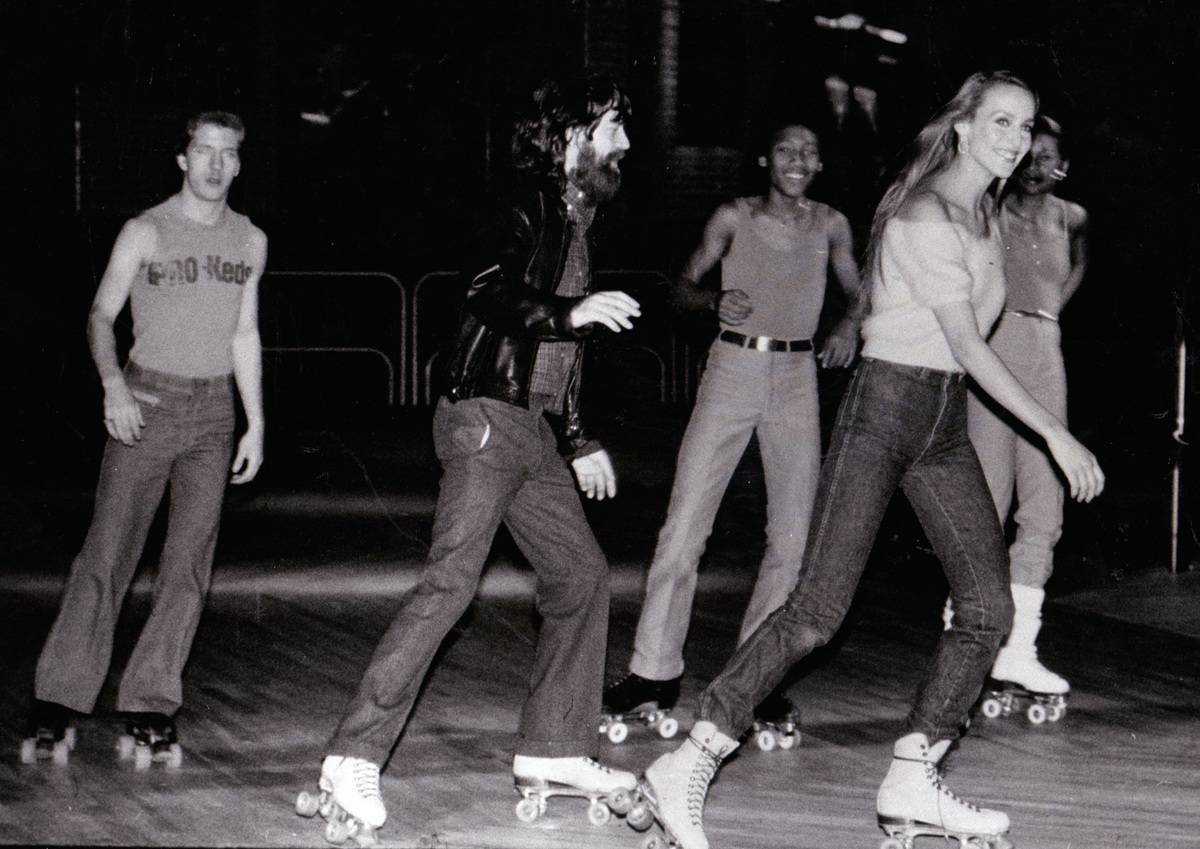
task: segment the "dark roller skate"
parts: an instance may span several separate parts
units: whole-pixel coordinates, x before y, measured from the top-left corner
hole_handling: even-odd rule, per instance
[[[800,733],[798,729],[798,712],[783,689],[776,689],[754,710],[755,717],[751,732],[758,748],[765,752],[773,750],[777,747],[784,750],[790,750],[800,742]]]
[[[123,761],[132,760],[136,771],[146,771],[155,762],[163,764],[169,768],[176,769],[182,765],[183,754],[172,718],[160,713],[130,713],[126,723],[126,732],[118,737],[117,744],[118,760]]]
[[[75,748],[76,736],[75,729],[70,724],[73,713],[70,709],[55,703],[36,700],[30,715],[26,735],[21,744],[20,753],[20,762],[24,764],[33,764],[40,760],[50,760],[57,765],[65,765],[69,762],[70,752]]]
[[[599,728],[599,733],[607,736],[612,743],[619,744],[627,738],[630,723],[636,722],[654,730],[664,739],[672,738],[678,731],[678,721],[669,715],[678,701],[681,678],[658,681],[644,678],[631,672],[618,682],[605,689],[603,700],[603,714]]]

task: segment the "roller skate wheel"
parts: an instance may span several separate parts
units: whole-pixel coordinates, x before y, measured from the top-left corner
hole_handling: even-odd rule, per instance
[[[75,727],[67,727],[64,732],[63,740],[69,750],[73,751],[75,748],[77,740],[77,735]]]
[[[633,800],[630,791],[623,789],[619,789],[609,793],[605,800],[609,809],[614,813],[621,815],[627,814],[633,806]]]
[[[678,720],[673,717],[665,717],[657,724],[657,733],[664,739],[669,739],[673,737],[677,734],[679,727]]]
[[[526,823],[531,823],[537,820],[542,812],[541,807],[536,800],[529,798],[523,798],[515,805],[515,814],[519,821]]]
[[[587,815],[589,823],[594,826],[604,826],[611,820],[612,812],[607,805],[597,799],[589,805]]]
[[[650,835],[643,840],[641,844],[641,849],[669,849],[670,845],[666,840],[658,835]]]
[[[178,769],[182,766],[183,760],[183,751],[179,743],[172,743],[164,759],[165,765],[171,769]]]
[[[378,845],[378,838],[375,829],[364,824],[358,824],[358,828],[352,836],[356,844],[363,849]]]
[[[303,817],[310,818],[316,815],[319,807],[318,799],[307,791],[303,791],[298,794],[295,803],[295,810],[297,814]]]
[[[1066,715],[1066,708],[1059,705],[1053,705],[1048,708],[1047,715],[1048,722],[1058,722]]]
[[[23,764],[32,764],[36,762],[36,741],[30,737],[22,740],[20,751],[20,762]]]
[[[757,747],[764,752],[770,752],[776,748],[777,741],[775,735],[772,731],[764,729],[756,733],[755,740]]]
[[[895,837],[887,837],[880,843],[880,849],[910,849],[910,846],[900,839]]]
[[[797,733],[790,733],[779,736],[778,743],[781,750],[789,750],[795,747],[799,743],[800,735]]]
[[[1043,705],[1035,703],[1029,706],[1026,712],[1027,720],[1034,725],[1042,725],[1047,719],[1047,713],[1046,709]]]
[[[628,726],[622,722],[618,721],[611,724],[607,730],[607,738],[614,744],[620,744],[628,737]]]
[[[65,740],[55,741],[52,752],[52,760],[56,765],[65,766],[69,763],[70,749]]]
[[[135,750],[135,742],[133,737],[126,734],[122,734],[117,739],[116,744],[118,759],[122,761],[128,760],[132,758]]]
[[[152,764],[153,756],[148,746],[136,746],[133,754],[134,766],[135,770],[141,771],[148,770]]]
[[[325,837],[328,843],[332,843],[339,844],[345,841],[350,835],[350,829],[348,825],[345,821],[338,819],[332,819],[327,822],[325,829]]]
[[[984,716],[990,719],[998,718],[1002,714],[1003,710],[1002,706],[998,700],[994,698],[988,698],[982,704],[981,711]]]
[[[640,803],[633,806],[628,812],[626,818],[627,824],[636,831],[645,831],[653,824],[653,816],[649,808],[644,803]]]

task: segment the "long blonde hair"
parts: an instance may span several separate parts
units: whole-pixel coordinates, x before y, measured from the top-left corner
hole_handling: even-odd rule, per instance
[[[1027,90],[1037,101],[1037,95],[1027,83],[1010,71],[998,70],[990,72],[977,72],[966,79],[953,98],[936,113],[917,135],[911,145],[911,154],[876,208],[862,266],[862,284],[869,298],[879,266],[881,242],[885,226],[898,212],[907,200],[928,179],[948,166],[957,155],[958,135],[954,124],[973,118],[987,92],[996,85],[1012,85]]]

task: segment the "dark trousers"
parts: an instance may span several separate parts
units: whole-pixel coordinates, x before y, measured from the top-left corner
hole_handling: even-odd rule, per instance
[[[73,562],[57,616],[38,661],[35,684],[36,698],[61,704],[80,712],[91,712],[107,675],[117,619],[143,550],[148,530],[169,484],[170,500],[167,534],[153,586],[152,608],[120,681],[117,709],[172,714],[182,705],[182,675],[208,591],[221,509],[231,461],[235,420],[232,377],[189,379],[131,365],[126,368],[126,380],[140,406],[145,424],[140,440],[130,447],[110,438],[105,446],[92,519],[82,550]]]
[[[434,416],[434,445],[444,470],[436,508],[430,553],[421,580],[406,599],[381,640],[326,752],[333,754],[360,757],[382,765],[403,730],[436,650],[473,599],[496,531],[503,521],[537,573],[536,606],[542,620],[518,731],[517,754],[544,757],[582,756],[595,751],[600,708],[609,605],[608,565],[587,523],[571,472],[557,450],[554,436],[543,415],[491,399],[470,399],[451,404],[443,398]]]
[[[702,694],[698,715],[735,738],[752,723],[752,709],[774,688],[793,664],[833,637],[850,605],[886,508],[897,487],[904,490],[945,571],[955,612],[954,628],[943,632],[928,673],[907,720],[907,730],[923,732],[932,740],[955,739],[1012,623],[1012,602],[1007,554],[998,520],[981,468],[967,433],[965,381],[961,375],[864,358],[843,398],[827,455],[822,466],[806,553],[797,584],[788,599],[740,646],[723,671]]]

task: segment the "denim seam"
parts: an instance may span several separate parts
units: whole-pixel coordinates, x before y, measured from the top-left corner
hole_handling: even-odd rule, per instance
[[[839,479],[847,452],[845,444],[843,445],[836,458],[834,467],[830,474],[830,484],[829,491],[826,495],[824,507],[821,515],[815,525],[811,523],[809,532],[812,537],[812,548],[815,552],[823,542],[833,498],[834,488]],[[844,418],[853,419],[857,413],[865,380],[855,382],[853,395],[849,403],[843,405]],[[806,570],[802,564],[798,578],[798,584]],[[851,437],[850,430],[846,428],[846,442]],[[839,416],[839,426],[843,416]]]
[[[949,403],[948,386],[944,381],[940,387],[941,399],[939,409],[936,417],[929,431],[929,437],[926,443],[917,454],[914,462],[918,462],[922,459],[926,457],[932,447],[940,429]]]
[[[972,579],[978,597],[982,597],[976,573],[975,563],[971,557],[968,547],[963,544],[956,525],[951,521],[948,513],[945,509],[936,488],[929,484],[919,468],[914,466],[911,471],[915,479],[922,484],[932,496],[935,504],[947,520],[947,525],[951,531],[955,543],[964,555],[963,561]],[[944,729],[938,726],[937,735],[939,739],[944,739],[944,734],[954,734],[954,728]],[[960,677],[967,661],[963,654],[959,667],[955,671],[955,678]],[[985,605],[980,607],[983,612],[981,627],[986,628],[988,624],[986,617],[988,611]],[[947,706],[943,702],[943,709]]]

